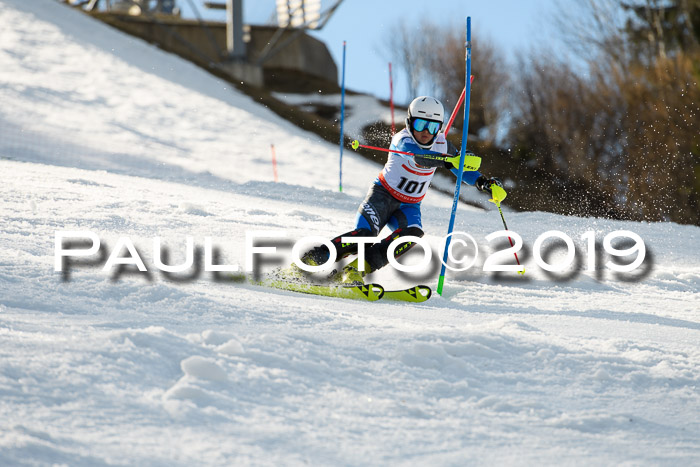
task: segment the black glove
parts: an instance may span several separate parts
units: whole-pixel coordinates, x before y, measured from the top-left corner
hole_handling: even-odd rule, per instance
[[[480,175],[475,182],[475,187],[480,191],[486,191],[491,192],[491,186],[495,184],[503,189],[503,184],[500,179],[495,177],[489,178],[483,175]]]

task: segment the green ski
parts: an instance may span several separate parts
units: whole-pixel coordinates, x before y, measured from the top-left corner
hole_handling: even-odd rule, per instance
[[[262,280],[249,280],[255,285],[297,292],[322,296],[371,301],[376,301],[381,299],[417,303],[424,302],[430,298],[432,292],[429,286],[419,285],[404,289],[387,291],[381,285],[374,283],[367,284],[334,282],[323,284],[317,284],[309,282],[303,279],[299,272],[293,269],[288,268],[277,271]]]
[[[430,287],[422,285],[419,285],[401,290],[384,291],[383,300],[392,300],[412,302],[417,303],[427,301],[431,296],[432,291],[431,291]]]
[[[265,279],[258,282],[253,282],[257,285],[279,289],[309,294],[332,297],[363,300],[369,301],[386,300],[409,302],[418,303],[428,300],[431,296],[432,291],[429,286],[419,285],[405,289],[386,291],[381,285],[372,283],[359,285],[353,284],[337,284],[327,285],[290,281],[279,279]]]
[[[256,283],[259,285],[278,289],[304,293],[323,296],[374,301],[381,299],[384,294],[384,288],[377,284],[363,284],[359,285],[349,284],[320,285],[301,282],[288,281],[277,279],[266,279]]]

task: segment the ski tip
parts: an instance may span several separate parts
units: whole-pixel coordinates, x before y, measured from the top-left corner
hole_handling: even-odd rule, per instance
[[[414,287],[414,288],[416,295],[417,301],[426,301],[430,298],[432,294],[432,290],[430,287],[423,285],[418,285]]]
[[[429,286],[420,285],[401,290],[387,291],[384,292],[384,299],[418,303],[426,301],[432,296],[432,290]]]

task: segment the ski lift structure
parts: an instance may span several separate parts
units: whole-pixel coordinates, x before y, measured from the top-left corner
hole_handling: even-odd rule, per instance
[[[263,51],[257,56],[256,65],[261,65],[284,48],[287,44],[295,39],[302,32],[306,30],[321,30],[344,0],[336,0],[333,5],[321,12],[321,0],[276,0],[277,21],[279,29],[269,42]],[[243,0],[232,0],[220,1],[206,0],[201,3],[206,9],[226,10],[227,36],[227,50],[229,58],[235,61],[242,61],[246,59],[246,40],[250,30],[248,26],[243,25]],[[133,16],[159,14],[180,16],[180,10],[174,0],[72,0],[72,5],[83,5],[86,11],[93,11],[99,9],[101,3],[107,11],[127,13]],[[301,32],[287,37],[280,43],[284,32],[293,29]],[[190,6],[199,18],[200,14],[192,0],[188,0]]]
[[[277,21],[271,18],[267,26],[243,24],[244,0],[61,0],[80,8],[114,26],[187,57],[204,66],[224,69],[238,79],[261,87],[265,79],[263,70],[290,70],[305,73],[335,82],[336,68],[324,44],[304,33],[310,30],[321,30],[344,0],[336,0],[323,11],[321,0],[281,0],[269,1]],[[219,22],[205,21],[199,11],[203,7],[208,9],[225,11],[225,27]],[[186,5],[197,20],[181,18],[181,8]],[[123,20],[121,14],[140,19],[136,21]],[[285,50],[290,53],[278,55]]]
[[[342,4],[343,0],[338,0],[329,8],[321,12],[321,0],[277,0],[277,15],[279,28],[267,45],[260,54],[257,60],[257,65],[262,66],[267,60],[281,51],[288,44],[293,41],[302,33],[307,29],[319,30],[323,28],[336,10]],[[285,32],[290,29],[296,29],[297,33],[293,34],[280,43],[280,40]]]
[[[321,30],[344,0],[337,0],[331,7],[321,12],[321,0],[276,0],[276,7],[278,30],[261,53],[257,56],[256,65],[262,66],[267,60],[279,52],[305,30]],[[226,10],[228,28],[227,33],[229,55],[234,59],[240,59],[245,56],[244,34],[246,34],[242,20],[243,0],[228,0],[224,3],[209,1],[205,1],[204,6],[208,8]],[[293,29],[300,31],[281,42],[284,32]]]
[[[168,15],[180,16],[180,11],[176,4],[176,0],[157,0],[153,1],[147,0],[102,0],[86,0],[78,1],[71,1],[70,3],[75,6],[85,5],[85,11],[92,11],[98,8],[100,3],[104,3],[105,7],[107,11],[120,12],[127,13],[134,16],[140,15],[147,12]]]

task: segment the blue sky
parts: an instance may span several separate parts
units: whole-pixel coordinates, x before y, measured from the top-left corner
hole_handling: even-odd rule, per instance
[[[415,25],[420,18],[429,18],[432,22],[450,27],[464,28],[467,15],[472,17],[472,38],[488,37],[499,46],[511,60],[521,53],[526,53],[529,49],[552,43],[553,29],[549,18],[558,0],[392,0],[345,0],[324,28],[310,34],[326,43],[338,66],[340,79],[342,60],[342,42],[347,40],[346,75],[346,88],[371,94],[388,100],[389,88],[388,58],[383,46],[386,40],[385,30],[404,19],[409,25]],[[275,19],[275,0],[244,0],[244,22],[251,24],[266,24]],[[405,79],[396,68],[394,74],[394,97],[397,103],[406,103],[412,99],[407,94]],[[200,13],[211,19],[224,19],[224,13],[208,11],[201,7]],[[184,16],[189,16],[188,1],[179,0]],[[334,4],[336,0],[322,0],[322,11]],[[415,40],[431,40],[418,36]],[[474,48],[472,54],[478,54],[478,48]],[[201,0],[195,0],[194,4],[201,5]],[[478,70],[472,72],[478,76]]]

